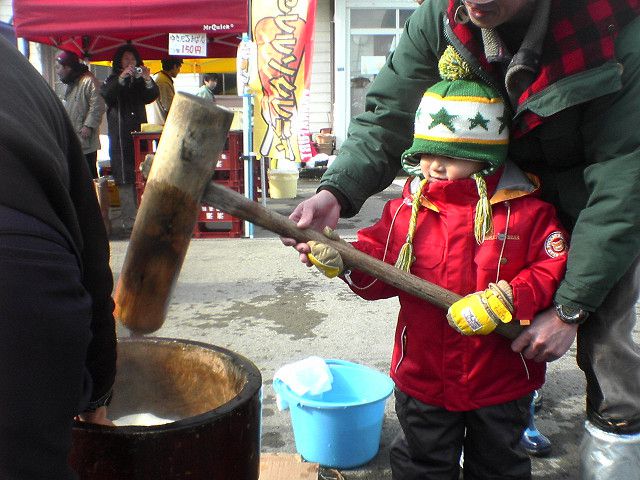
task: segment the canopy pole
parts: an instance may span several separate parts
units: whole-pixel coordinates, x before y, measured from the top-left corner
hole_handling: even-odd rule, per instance
[[[253,121],[252,100],[253,96],[248,85],[244,85],[242,94],[243,104],[243,158],[245,162],[244,174],[245,182],[245,196],[251,200],[256,200],[254,197],[254,164],[253,160],[256,156],[253,152]],[[252,239],[254,238],[254,224],[245,220],[245,236]],[[250,33],[243,33],[241,42],[247,42],[250,40]],[[262,196],[264,197],[265,193],[263,188]],[[251,30],[250,22],[248,30]]]

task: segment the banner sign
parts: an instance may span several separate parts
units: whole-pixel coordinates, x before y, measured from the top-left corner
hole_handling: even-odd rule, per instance
[[[242,96],[248,90],[255,93],[260,90],[259,85],[255,86],[258,78],[256,65],[257,55],[257,48],[255,42],[243,38],[238,47],[236,61],[236,75],[237,95]]]
[[[177,56],[181,57],[186,56],[192,56],[207,57],[207,37],[206,33],[169,33],[168,51],[170,56]]]
[[[311,75],[311,64],[313,48],[312,40],[315,22],[316,0],[262,0],[258,2],[252,2],[252,30],[257,49],[257,65],[260,87],[256,96],[254,122],[254,144],[259,146],[259,155],[278,160],[286,160],[299,163],[308,161],[312,156],[309,135],[309,94]]]

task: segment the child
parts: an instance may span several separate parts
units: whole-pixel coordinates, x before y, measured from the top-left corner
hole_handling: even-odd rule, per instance
[[[525,359],[510,349],[510,341],[496,333],[489,335],[499,322],[533,319],[536,312],[548,307],[566,266],[566,237],[552,206],[534,197],[539,186],[536,179],[526,175],[506,159],[508,144],[507,114],[501,98],[492,88],[473,78],[469,68],[449,46],[439,64],[443,80],[427,90],[416,113],[414,142],[402,157],[403,166],[410,175],[401,197],[387,202],[379,222],[358,232],[355,248],[464,296],[446,312],[356,270],[342,274],[354,292],[368,300],[399,296],[400,307],[390,374],[396,385],[396,411],[403,431],[391,446],[391,465],[394,479],[458,479],[459,459],[464,446],[464,479],[531,479],[531,463],[520,442],[527,423],[533,391],[543,385],[546,365]],[[344,271],[338,253],[323,244],[310,243],[309,260],[323,272],[337,274]]]

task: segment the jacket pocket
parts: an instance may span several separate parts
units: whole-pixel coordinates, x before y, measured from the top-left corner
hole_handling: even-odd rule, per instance
[[[474,257],[474,261],[477,271],[480,273],[479,278],[485,277],[490,282],[495,282],[499,279],[510,278],[521,268],[521,259],[513,257],[515,253],[513,248],[509,248],[509,241],[522,241],[520,240],[506,240],[505,248],[502,248],[505,241],[502,233],[496,233],[496,241],[487,241],[479,246]]]
[[[424,269],[432,269],[443,263],[445,247],[442,245],[431,243],[424,244],[418,243],[416,246],[414,243],[414,251],[415,261],[412,267],[412,272]]]

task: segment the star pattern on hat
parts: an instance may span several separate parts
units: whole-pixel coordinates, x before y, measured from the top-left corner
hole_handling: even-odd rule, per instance
[[[434,114],[428,114],[432,117],[432,122],[429,126],[429,130],[433,128],[440,124],[444,126],[452,132],[455,132],[455,129],[453,125],[453,120],[459,116],[449,114],[447,110],[443,106],[439,111]]]
[[[507,109],[503,110],[503,115],[499,117],[497,117],[497,120],[500,121],[500,125],[498,131],[499,134],[501,134],[508,124],[508,120]]]
[[[470,121],[469,131],[479,126],[481,127],[486,131],[488,131],[488,126],[489,120],[482,116],[481,112],[479,111],[478,110],[475,117],[467,119]]]

